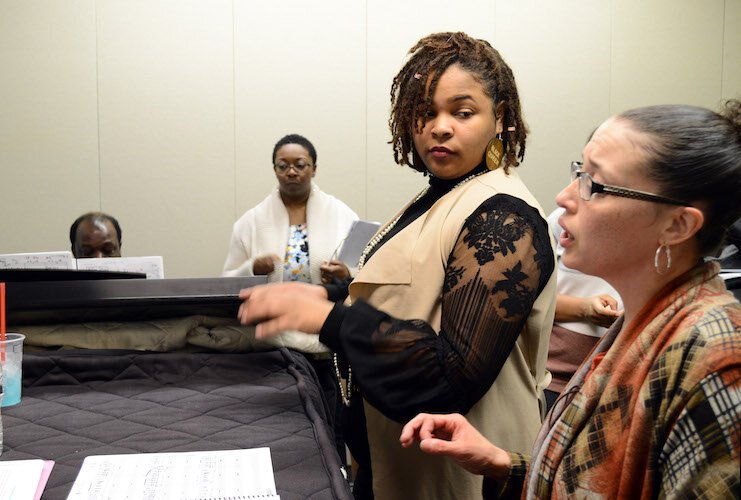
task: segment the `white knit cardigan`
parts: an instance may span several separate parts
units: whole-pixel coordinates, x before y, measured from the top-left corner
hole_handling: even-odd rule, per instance
[[[277,188],[259,204],[245,213],[234,223],[228,255],[223,270],[223,276],[253,276],[253,259],[266,254],[285,255],[289,232],[289,216]],[[320,190],[313,181],[307,205],[307,234],[309,246],[310,272],[312,283],[321,284],[319,268],[323,261],[329,260],[333,253],[346,236],[353,221],[358,219],[358,215],[340,200]],[[283,266],[278,266],[268,277],[268,282],[279,282],[283,280]]]

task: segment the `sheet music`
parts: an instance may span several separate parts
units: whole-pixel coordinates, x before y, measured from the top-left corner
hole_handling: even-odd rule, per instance
[[[270,452],[270,448],[264,448],[216,451],[162,453],[91,456],[86,458],[67,499],[123,500],[132,498],[153,500],[178,498],[201,499],[213,499],[232,498],[280,500],[276,492]]]
[[[147,279],[164,279],[163,260],[162,256],[147,256],[145,257],[96,258],[82,259],[77,259],[77,270],[84,270],[111,271],[122,272],[134,272],[146,274]]]
[[[88,270],[143,273],[149,279],[164,279],[164,268],[162,256],[103,258],[75,259],[70,251],[56,251],[54,252],[45,252],[0,254],[0,269],[43,269],[66,270]]]
[[[0,269],[51,269],[72,270],[76,269],[75,260],[71,252],[67,251],[57,251],[53,252],[46,252],[24,253],[4,254],[0,255]]]

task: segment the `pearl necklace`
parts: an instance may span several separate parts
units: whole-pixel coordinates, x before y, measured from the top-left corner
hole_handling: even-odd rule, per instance
[[[333,359],[335,371],[337,378],[342,402],[345,407],[350,407],[351,403],[352,377],[352,370],[348,364],[348,376],[345,384],[343,385],[339,367],[338,358],[337,354],[333,352]]]
[[[359,272],[364,267],[365,261],[368,255],[383,238],[393,229],[400,219],[404,212],[402,211],[399,215],[388,224],[380,231],[373,236],[360,256],[357,268]],[[415,198],[412,203],[413,204],[420,200],[425,195],[429,189],[429,186],[428,186],[420,192]]]
[[[365,248],[360,257],[357,268],[359,272],[364,266],[366,260],[371,251],[372,251],[395,226],[399,221],[404,212],[403,210],[399,215],[388,224],[371,239]],[[474,178],[485,173],[489,172],[489,170],[485,170],[471,175],[458,182],[449,192],[454,190],[465,183]],[[411,206],[422,198],[429,191],[429,186],[428,186],[418,194],[409,206]]]

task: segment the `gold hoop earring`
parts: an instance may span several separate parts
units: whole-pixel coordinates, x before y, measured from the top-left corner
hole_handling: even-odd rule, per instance
[[[671,255],[671,249],[668,245],[660,244],[656,251],[655,255],[654,264],[656,271],[659,275],[663,275],[667,273],[671,268],[671,262],[672,264]],[[666,266],[662,271],[660,264],[662,249],[665,249],[666,257]]]
[[[503,143],[501,134],[497,134],[487,145],[485,158],[487,167],[490,171],[499,168],[503,155]]]

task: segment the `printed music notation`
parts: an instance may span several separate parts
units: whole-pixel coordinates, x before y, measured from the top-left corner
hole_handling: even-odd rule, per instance
[[[164,268],[162,256],[102,258],[75,259],[70,251],[58,251],[56,252],[47,252],[4,254],[0,255],[0,269],[30,269],[109,271],[139,273],[145,274],[148,279],[159,279],[164,278]]]
[[[280,500],[275,487],[270,448],[260,448],[235,450],[87,456],[67,499],[122,500],[128,498],[165,499],[176,498],[213,499],[231,498],[271,500]]]

